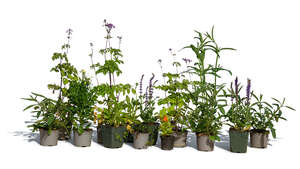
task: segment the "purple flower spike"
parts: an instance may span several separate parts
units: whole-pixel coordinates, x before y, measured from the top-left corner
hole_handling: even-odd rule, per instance
[[[144,75],[144,73],[141,77],[140,82],[139,86],[140,84],[140,97],[142,94],[142,86]]]
[[[68,36],[66,37],[69,39],[70,39],[72,34],[73,30],[69,28],[66,32]]]
[[[236,102],[240,101],[239,100],[238,91],[238,77],[236,77],[235,82],[235,92]]]
[[[151,100],[153,93],[153,83],[152,82],[155,76],[153,72],[152,75],[151,79],[150,77],[149,86],[149,100]]]
[[[251,84],[251,80],[249,79],[247,79],[247,83],[246,94],[247,97],[246,104],[250,104],[250,96]]]

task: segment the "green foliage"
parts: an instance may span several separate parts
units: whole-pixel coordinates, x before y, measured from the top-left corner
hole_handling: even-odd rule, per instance
[[[173,134],[174,133],[173,128],[174,127],[171,123],[169,119],[168,114],[170,108],[164,108],[162,109],[161,109],[159,114],[160,118],[159,117],[160,121],[160,126],[161,136],[169,136]]]
[[[30,105],[25,108],[24,111],[29,110],[35,115],[32,116],[36,119],[34,123],[28,126],[28,127],[33,129],[33,132],[41,128],[51,131],[59,128],[63,125],[58,118],[58,114],[56,111],[56,101],[39,94],[35,93],[32,93],[29,98],[23,98],[21,99],[26,100],[34,103]]]
[[[189,102],[189,98],[188,94],[184,92],[188,89],[189,81],[185,79],[184,79],[180,81],[180,74],[165,73],[162,75],[168,79],[166,83],[166,84],[155,87],[165,92],[166,96],[158,100],[158,105],[163,105],[169,107],[165,110],[167,110],[167,114],[171,119],[171,123],[175,126],[174,129],[177,132],[184,132],[186,129],[186,121],[187,121],[186,117],[187,103]]]
[[[82,76],[82,78],[78,78],[78,80],[74,80],[70,81],[70,85],[68,90],[67,92],[68,102],[70,106],[70,111],[72,114],[72,122],[74,129],[78,131],[80,134],[84,132],[84,130],[89,129],[91,125],[91,121],[94,119],[93,108],[97,100],[97,89],[91,87],[90,79],[86,77],[85,73],[83,71]]]
[[[199,42],[185,47],[185,49],[190,49],[194,52],[196,61],[193,66],[188,66],[188,70],[186,72],[193,75],[197,77],[197,80],[191,81],[191,87],[187,90],[192,104],[189,108],[190,112],[188,118],[189,123],[189,127],[195,132],[199,132],[207,134],[213,139],[214,138],[218,139],[217,135],[222,125],[220,115],[224,111],[224,107],[228,104],[224,98],[224,88],[225,84],[218,84],[217,79],[221,77],[220,73],[224,71],[230,73],[231,75],[231,71],[226,69],[221,66],[218,62],[220,58],[220,53],[224,50],[235,50],[231,48],[223,48],[219,47],[215,40],[214,35],[214,28],[212,28],[211,33],[201,33],[197,31],[196,32],[198,36],[194,38]],[[205,59],[208,55],[210,50],[215,56],[215,61],[214,65],[205,63]],[[213,77],[214,81],[208,81]]]
[[[253,92],[252,95],[255,99],[255,101],[251,106],[252,111],[254,112],[252,115],[252,123],[251,123],[254,130],[262,131],[266,131],[268,129],[270,130],[273,138],[276,138],[276,131],[274,127],[274,123],[279,121],[280,119],[285,120],[287,119],[283,117],[283,114],[282,109],[285,108],[295,111],[293,108],[285,105],[285,98],[281,103],[278,99],[272,98],[273,102],[274,103],[269,103],[263,100],[263,95],[260,94],[258,98]]]

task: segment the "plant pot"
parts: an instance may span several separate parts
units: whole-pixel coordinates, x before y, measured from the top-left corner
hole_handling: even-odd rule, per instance
[[[231,128],[230,128],[229,132],[230,140],[230,150],[231,152],[242,153],[246,153],[247,151],[248,139],[249,135],[249,131],[242,131]]]
[[[59,131],[57,130],[51,130],[51,132],[49,135],[48,130],[44,129],[40,128],[42,129],[39,129],[40,133],[40,145],[47,146],[56,146],[58,141]]]
[[[106,125],[102,127],[103,133],[102,131],[103,141],[103,146],[107,147],[108,148],[118,148],[122,147],[123,143],[124,131],[125,133],[126,129],[124,126],[114,127]]]
[[[213,151],[214,149],[214,141],[209,138],[209,135],[202,133],[196,133],[197,141],[197,149],[200,151]]]
[[[80,147],[87,147],[91,145],[92,133],[93,132],[90,128],[89,130],[83,130],[85,131],[81,134],[78,133],[78,131],[75,131],[73,132],[74,136],[74,145]]]
[[[147,123],[144,125],[148,125],[149,131],[149,146],[157,145],[156,144],[157,140],[159,131],[159,123]]]
[[[186,143],[187,137],[188,132],[186,131],[184,132],[176,132],[173,134],[175,138],[174,143],[174,147],[186,147]]]
[[[269,132],[265,130],[251,130],[250,133],[250,145],[251,147],[260,148],[266,148],[268,143],[268,138]]]
[[[97,128],[97,142],[101,144],[103,143],[103,135],[102,137],[103,133],[103,126],[105,125],[98,125]]]
[[[71,129],[68,129],[68,130],[64,128],[60,128],[59,131],[59,135],[58,140],[66,140],[70,139],[70,137]]]
[[[149,133],[144,133],[136,132],[135,134],[134,132],[133,139],[134,137],[133,143],[133,147],[137,149],[146,149],[148,145],[149,137]]]
[[[175,137],[172,135],[170,136],[160,136],[161,140],[161,149],[164,150],[172,150],[174,146]]]
[[[134,138],[133,134],[128,131],[127,130],[128,133],[126,137],[124,138],[124,142],[127,143],[133,143],[134,142]]]

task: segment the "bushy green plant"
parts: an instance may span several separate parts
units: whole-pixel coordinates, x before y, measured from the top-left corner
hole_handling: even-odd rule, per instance
[[[34,132],[39,129],[43,129],[48,130],[49,135],[53,129],[54,130],[58,129],[63,125],[58,117],[58,115],[56,111],[56,101],[52,99],[46,97],[42,95],[36,93],[32,93],[29,98],[21,98],[28,101],[32,102],[34,103],[30,105],[25,108],[24,111],[31,109],[31,113],[34,113],[33,117],[36,119],[34,123],[30,125],[28,125],[28,127],[33,129],[33,133]]]
[[[97,89],[92,87],[91,84],[90,80],[86,75],[86,74],[83,70],[82,73],[82,77],[75,80],[70,81],[70,85],[67,91],[67,94],[70,112],[72,113],[72,121],[73,127],[79,134],[83,134],[84,130],[90,129],[90,127],[94,118],[94,106],[97,100]]]
[[[111,32],[115,27],[113,24],[109,23],[104,19],[104,26],[106,30],[106,34],[105,38],[106,40],[106,44],[105,48],[100,50],[100,54],[104,57],[104,63],[96,63],[91,66],[95,71],[96,74],[102,74],[108,77],[109,82],[100,84],[97,86],[98,94],[100,97],[99,104],[106,106],[100,109],[101,114],[99,115],[102,119],[102,123],[108,125],[116,127],[121,126],[126,124],[126,116],[125,112],[127,107],[126,102],[127,95],[129,95],[131,91],[131,86],[128,84],[116,83],[116,76],[120,76],[122,72],[119,66],[125,62],[121,59],[123,56],[120,49],[114,48],[110,45],[112,37]]]
[[[251,105],[252,111],[253,109],[252,120],[252,124],[251,122],[252,127],[255,131],[262,132],[268,132],[267,130],[268,128],[271,132],[273,138],[276,138],[276,131],[274,127],[274,123],[279,121],[280,119],[285,120],[287,119],[283,117],[283,113],[282,109],[285,108],[296,111],[295,110],[295,109],[289,106],[285,106],[285,98],[281,101],[275,98],[271,98],[274,102],[273,103],[269,103],[263,100],[263,95],[261,94],[257,97],[252,91],[252,95],[255,99],[255,102]]]
[[[177,132],[185,132],[187,129],[187,115],[186,117],[187,109],[187,105],[189,101],[188,93],[186,91],[188,88],[189,82],[187,79],[183,79],[181,78],[185,76],[184,75],[178,72],[178,67],[182,64],[178,63],[180,62],[174,61],[172,65],[176,67],[176,73],[170,73],[172,72],[164,73],[163,72],[164,83],[156,87],[158,89],[164,91],[165,95],[165,97],[160,98],[158,101],[158,105],[163,105],[164,107],[168,107],[166,110],[171,122],[174,126],[174,130]],[[175,54],[172,54],[172,49],[170,49],[172,56],[175,56]],[[167,81],[164,80],[167,78]],[[161,63],[161,59],[160,61],[160,65]]]
[[[198,79],[191,81],[191,85],[188,89],[189,96],[191,101],[191,106],[189,106],[190,112],[188,118],[189,126],[194,132],[206,134],[210,136],[210,139],[215,140],[219,140],[218,133],[222,125],[220,113],[224,112],[224,108],[227,104],[226,99],[224,99],[224,90],[225,84],[221,84],[217,83],[217,79],[221,77],[220,74],[223,71],[231,73],[230,71],[222,67],[219,63],[220,55],[222,51],[227,50],[235,50],[232,48],[221,48],[216,42],[214,36],[214,28],[212,28],[211,33],[201,33],[197,31],[196,32],[198,36],[196,37],[197,41],[196,45],[192,44],[183,49],[191,49],[195,55],[194,55],[196,60],[192,66],[188,66],[188,70],[186,72],[190,75],[194,76]],[[211,53],[215,56],[215,60],[214,64],[207,64],[205,61],[206,57]],[[214,79],[211,82],[210,79]]]
[[[167,110],[170,108],[162,108],[160,111],[159,116],[160,122],[160,126],[161,136],[170,136],[174,133],[173,128],[174,127],[171,123],[168,116],[168,112],[171,110]]]

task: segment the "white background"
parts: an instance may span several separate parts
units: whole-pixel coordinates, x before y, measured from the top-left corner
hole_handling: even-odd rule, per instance
[[[50,73],[49,69],[53,65],[51,59],[52,53],[59,50],[61,45],[65,42],[65,32],[69,27],[74,30],[69,58],[72,63],[79,69],[89,69],[89,43],[93,42],[97,50],[104,47],[104,38],[105,32],[102,26],[102,20],[106,19],[116,25],[115,36],[119,35],[123,36],[122,47],[126,62],[122,69],[124,73],[118,82],[136,83],[144,72],[147,78],[154,72],[159,77],[160,71],[157,61],[160,58],[166,60],[170,59],[168,48],[178,50],[193,42],[194,29],[202,32],[209,31],[215,24],[215,36],[220,46],[237,48],[236,52],[224,52],[220,59],[223,66],[232,70],[233,76],[224,75],[223,81],[230,82],[237,74],[245,85],[247,77],[251,78],[255,92],[262,92],[266,97],[287,98],[287,104],[299,110],[299,49],[300,29],[299,18],[300,14],[299,5],[296,0],[268,1],[257,0],[245,1],[238,0],[216,1],[211,0],[179,1],[156,0],[146,1],[116,1],[112,0],[82,1],[64,1],[60,0],[42,1],[28,1],[2,0],[0,4],[0,31],[1,113],[0,124],[1,168],[84,168],[142,168],[185,168],[192,167],[199,168],[216,167],[233,168],[258,168],[269,167],[278,168],[299,166],[298,162],[299,146],[299,112],[285,111],[288,122],[283,121],[277,125],[278,139],[271,141],[268,149],[258,149],[248,148],[247,154],[240,154],[230,153],[225,143],[218,143],[213,152],[200,152],[195,149],[195,138],[191,136],[188,141],[188,148],[163,151],[158,147],[152,147],[145,150],[135,150],[129,145],[125,145],[120,149],[107,149],[93,142],[90,148],[78,148],[67,142],[61,142],[55,147],[41,147],[35,140],[36,134],[31,134],[24,121],[30,120],[30,113],[21,111],[27,103],[19,98],[29,96],[31,91],[48,94],[47,84],[57,81],[55,73]],[[189,53],[179,52],[178,57],[192,57]]]

